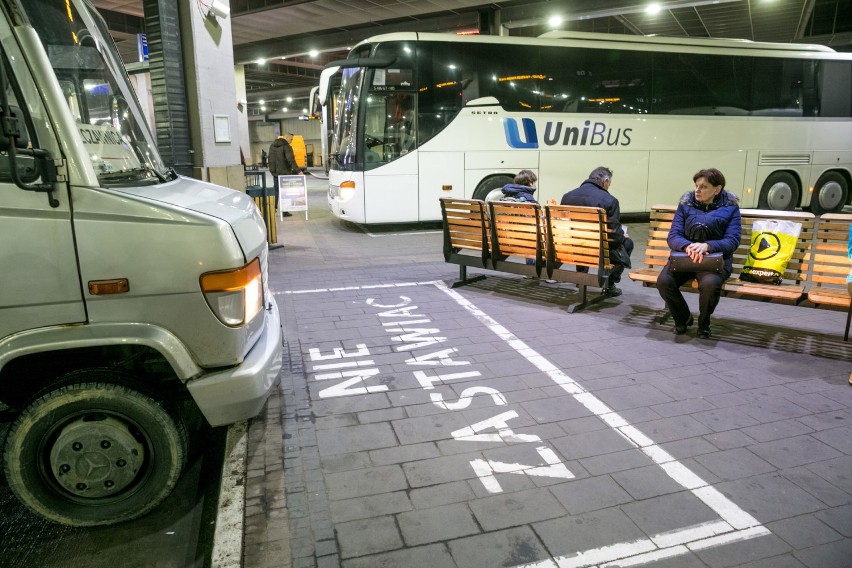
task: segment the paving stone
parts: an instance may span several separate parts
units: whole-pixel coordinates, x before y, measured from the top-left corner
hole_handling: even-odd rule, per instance
[[[818,512],[814,516],[847,538],[852,538],[852,505],[845,505]]]
[[[741,478],[770,472],[776,469],[773,465],[761,459],[746,448],[737,448],[732,450],[721,451],[705,455],[698,456],[694,459],[703,465],[721,479],[728,480]]]
[[[602,475],[624,470],[637,468],[646,466],[651,461],[643,452],[637,449],[630,449],[623,451],[610,453],[599,456],[595,456],[579,460],[581,465],[593,476]]]
[[[386,465],[437,457],[441,456],[441,453],[433,442],[428,443],[412,444],[379,449],[369,452],[369,458],[371,462],[377,465]]]
[[[490,531],[557,517],[565,514],[565,510],[556,498],[546,489],[535,489],[531,490],[500,494],[471,501],[469,505],[479,523],[485,530]]]
[[[343,564],[343,568],[417,568],[421,567],[438,568],[457,568],[445,546],[436,544],[426,546],[411,548],[347,560]]]
[[[704,436],[704,439],[708,441],[719,449],[722,450],[746,446],[754,443],[755,440],[738,430],[736,430],[722,432],[709,434]]]
[[[790,553],[779,556],[776,556],[739,565],[737,568],[805,568],[805,565],[800,562]]]
[[[766,523],[817,511],[826,508],[824,504],[777,473],[770,473],[719,484],[715,487],[744,510],[756,517],[759,521]],[[783,495],[783,499],[778,498]]]
[[[658,444],[708,434],[711,430],[706,426],[689,416],[674,416],[644,423],[639,427],[642,432]]]
[[[466,502],[474,498],[475,495],[466,482],[462,481],[458,481],[417,489],[412,489],[409,493],[409,497],[415,508],[421,509],[454,503]]]
[[[551,441],[552,445],[567,459],[571,460],[600,455],[606,453],[633,449],[632,445],[619,434],[611,429],[605,429],[572,435]]]
[[[524,526],[455,540],[449,542],[450,551],[457,566],[467,568],[493,568],[499,566],[518,566],[542,561],[550,558],[549,554],[533,531],[528,527]]]
[[[320,430],[317,438],[321,455],[326,456],[396,446],[398,443],[393,431],[388,423],[372,424],[337,428],[333,430]]]
[[[671,402],[673,399],[652,386],[647,385],[600,390],[595,393],[599,398],[611,408],[616,411],[643,406],[652,406],[664,403]]]
[[[827,524],[819,520],[819,516],[828,512],[822,511],[812,515],[804,515],[767,524],[765,527],[784,540],[795,549],[799,550],[843,539],[842,535],[833,529]]]
[[[534,420],[539,423],[553,422],[586,416],[589,416],[589,411],[575,400],[573,396],[564,396],[526,402],[521,405]]]
[[[700,558],[712,568],[736,566],[747,562],[751,562],[765,558],[775,557],[790,551],[790,547],[781,539],[772,534],[742,541],[730,543],[725,545],[694,551]]]
[[[793,438],[789,438],[750,446],[749,449],[767,461],[780,468],[786,468],[833,459],[842,456],[840,452],[810,436],[800,436]]]
[[[646,534],[650,536],[695,526],[704,523],[719,520],[719,515],[689,491],[680,492],[649,498],[642,501],[625,504],[621,508]]]
[[[421,460],[402,464],[407,480],[412,488],[428,486],[473,478],[477,477],[470,464],[471,459],[481,459],[478,453]]]
[[[405,476],[399,466],[391,465],[330,474],[325,477],[330,499],[337,500],[389,492],[407,488]]]
[[[393,428],[400,443],[404,445],[422,443],[451,438],[451,432],[468,427],[470,424],[462,414],[445,411],[436,415],[392,421]]]
[[[847,426],[845,427],[837,428],[816,432],[811,436],[847,455],[852,454],[852,427]]]
[[[469,508],[464,504],[453,504],[441,506],[415,510],[397,515],[397,521],[407,546],[415,546],[458,538],[481,532]]]
[[[781,471],[784,477],[792,482],[830,507],[835,507],[847,504],[852,502],[852,495],[829,482],[813,472],[807,467],[814,467],[814,463],[809,466],[805,466]]]
[[[352,470],[365,468],[374,465],[385,465],[372,463],[368,453],[364,452],[357,452],[355,453],[339,454],[335,455],[325,456],[321,458],[321,467],[323,472],[328,473],[332,473]]]
[[[758,424],[758,421],[736,408],[720,408],[691,414],[692,418],[700,422],[708,427],[715,432],[718,432],[742,428]]]
[[[762,424],[751,427],[744,428],[742,432],[759,442],[767,442],[797,436],[814,432],[814,430],[795,418],[790,420],[784,420]]]
[[[334,501],[330,503],[331,517],[335,523],[373,517],[383,516],[411,510],[413,507],[405,491],[395,491],[357,498]]]
[[[403,544],[394,517],[387,516],[340,523],[336,525],[338,539],[340,546],[340,554],[343,559],[377,553],[401,548]]]
[[[600,476],[591,478],[571,481],[550,487],[550,490],[570,514],[574,515],[615,506],[633,501],[633,497],[625,491],[609,476]]]
[[[703,437],[695,437],[659,444],[659,446],[677,459],[681,459],[715,452],[720,449],[708,441]]]
[[[637,501],[660,495],[682,491],[683,487],[662,471],[658,465],[644,467],[613,473],[612,478]]]
[[[566,516],[552,520],[534,524],[535,531],[549,551],[555,556],[573,556],[585,551],[624,542],[648,538],[625,513],[616,507],[577,515]]]

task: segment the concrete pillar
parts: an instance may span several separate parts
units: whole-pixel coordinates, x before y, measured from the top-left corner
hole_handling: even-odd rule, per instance
[[[252,164],[251,153],[251,146],[248,121],[247,95],[245,83],[245,74],[244,65],[235,65],[234,70],[236,91],[238,118],[238,144],[242,151],[247,164]]]
[[[180,3],[180,27],[184,56],[187,98],[193,147],[193,177],[236,189],[244,189],[245,185],[242,166],[240,161],[241,117],[237,107],[237,95],[234,74],[233,47],[230,18],[208,15],[207,10],[199,3],[192,0]],[[228,5],[228,0],[218,0],[219,4]]]

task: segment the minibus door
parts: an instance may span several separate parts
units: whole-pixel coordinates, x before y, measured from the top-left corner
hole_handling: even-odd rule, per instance
[[[14,333],[50,326],[87,321],[77,262],[68,192],[65,182],[56,182],[55,158],[59,156],[59,146],[49,125],[50,121],[32,77],[28,72],[22,55],[15,44],[11,43],[0,48],[0,122],[0,242],[0,340]],[[7,21],[0,21],[0,29],[8,26]],[[2,36],[8,38],[11,32],[6,28]],[[16,64],[10,66],[8,54]],[[25,338],[20,344],[25,347]]]

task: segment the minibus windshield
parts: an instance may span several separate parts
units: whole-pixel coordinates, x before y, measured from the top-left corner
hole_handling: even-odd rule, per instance
[[[21,3],[22,8],[41,40],[100,182],[104,187],[156,183],[171,177],[158,154],[143,114],[125,73],[123,65],[101,17],[87,2],[58,0],[47,2]]]

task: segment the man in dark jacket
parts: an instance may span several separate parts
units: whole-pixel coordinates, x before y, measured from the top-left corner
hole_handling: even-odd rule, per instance
[[[610,169],[602,166],[594,169],[580,187],[568,192],[562,197],[561,204],[577,206],[596,207],[604,209],[607,215],[608,235],[610,254],[610,259],[614,266],[610,274],[608,286],[603,290],[605,295],[613,297],[621,295],[622,291],[616,285],[620,280],[625,267],[631,267],[630,258],[634,245],[632,239],[628,238],[620,222],[620,212],[619,201],[608,192],[613,174]]]
[[[285,135],[278,136],[276,140],[271,144],[268,155],[269,170],[273,178],[273,186],[275,194],[275,206],[278,210],[279,201],[278,180],[278,175],[297,175],[301,173],[300,169],[296,162],[293,150],[290,144],[293,139],[293,134],[289,133]],[[291,216],[291,212],[284,212],[284,216]]]

